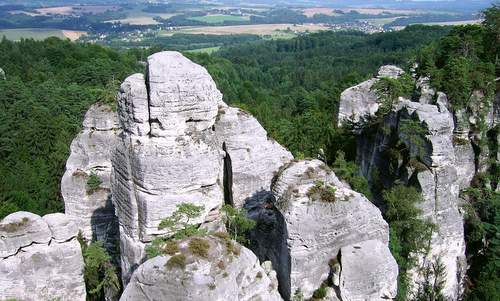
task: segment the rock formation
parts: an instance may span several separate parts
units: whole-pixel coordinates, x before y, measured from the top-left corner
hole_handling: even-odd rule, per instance
[[[5,72],[1,67],[0,70],[0,79],[5,80],[6,80],[6,76]]]
[[[158,300],[191,300],[195,301],[216,300],[260,300],[265,301],[282,300],[277,290],[278,285],[275,273],[267,262],[261,265],[256,256],[249,250],[234,242],[213,236],[202,238],[192,238],[178,242],[178,250],[169,255],[155,257],[140,265],[133,275],[120,300],[125,301]],[[207,246],[205,255],[199,250],[194,252],[192,247],[197,240],[205,242]]]
[[[268,190],[272,177],[282,164],[292,159],[291,154],[267,136],[266,132],[252,116],[241,110],[227,106],[222,100],[222,96],[207,71],[176,52],[162,52],[149,57],[146,77],[140,74],[132,75],[122,84],[118,101],[118,116],[123,130],[113,158],[113,198],[119,220],[122,252],[122,267],[125,283],[133,270],[144,258],[144,246],[157,235],[166,233],[157,229],[160,221],[174,212],[178,204],[191,203],[205,207],[202,217],[192,222],[199,223],[210,221],[217,217],[216,211],[225,202],[241,207],[246,198],[261,190]]]
[[[389,65],[385,66],[382,66],[379,70],[376,77],[363,82],[356,86],[350,88],[341,93],[341,100],[339,106],[338,122],[340,126],[350,122],[357,123],[367,118],[375,115],[379,108],[379,102],[376,93],[372,89],[372,87],[380,78],[385,77],[396,78],[402,74],[405,74],[403,70],[395,66]]]
[[[65,213],[75,218],[84,237],[89,240],[101,240],[105,242],[108,250],[114,250],[118,237],[118,225],[111,199],[111,185],[110,181],[111,171],[111,154],[116,145],[119,129],[117,114],[109,105],[95,104],[87,111],[83,124],[83,129],[71,144],[71,153],[66,163],[66,170],[61,183],[61,191],[65,204]],[[93,185],[92,180],[96,181]]]
[[[401,98],[397,101],[392,110],[384,119],[375,135],[363,131],[359,133],[357,159],[363,175],[372,183],[375,169],[384,187],[398,180],[421,189],[424,202],[419,205],[422,210],[422,218],[430,221],[438,227],[432,238],[430,250],[426,257],[421,257],[419,264],[425,266],[440,259],[444,265],[446,274],[444,294],[453,301],[459,299],[463,289],[463,283],[466,269],[463,219],[460,210],[459,190],[469,187],[472,179],[481,166],[476,166],[476,162],[481,163],[474,151],[471,138],[475,135],[471,129],[479,115],[472,110],[468,112],[464,110],[449,111],[449,104],[446,95],[441,92],[433,92],[428,79],[421,78],[415,83],[419,98],[413,101]],[[351,93],[352,88],[342,92],[340,108],[352,108],[348,110],[343,109],[339,114],[339,123],[356,122],[361,123],[368,114],[375,115],[376,109],[366,112],[366,107],[378,108],[379,99],[373,98],[374,92],[367,84],[358,94]],[[406,147],[406,151],[402,152],[396,160],[390,156],[388,150],[402,142]],[[411,277],[414,283],[420,282],[421,275],[413,269]],[[495,113],[487,113],[488,120],[495,120]],[[410,123],[418,128],[405,128]],[[488,127],[494,126],[494,122],[490,121]],[[378,80],[373,78],[369,82]]]
[[[32,301],[45,300],[82,301],[86,299],[85,285],[83,277],[83,271],[84,265],[80,245],[76,238],[78,231],[76,220],[62,213],[50,214],[43,217],[27,212],[16,212],[4,218],[0,223],[0,300],[10,299]]]
[[[113,198],[119,220],[122,255],[122,272],[126,283],[134,268],[144,259],[144,246],[157,235],[166,233],[158,230],[158,226],[161,220],[171,215],[176,209],[176,205],[187,202],[204,206],[202,217],[192,222],[202,223],[211,211],[221,206],[223,202],[222,183],[223,157],[212,128],[222,96],[207,71],[202,67],[193,63],[177,52],[160,52],[149,57],[146,80],[141,74],[132,75],[122,84],[118,101],[119,120],[123,130],[112,159],[113,165],[113,181],[112,186]]]
[[[293,156],[284,148],[269,137],[264,129],[254,117],[248,113],[240,109],[229,107],[225,104],[221,104],[218,117],[215,126],[216,133],[220,140],[225,146],[225,151],[227,155],[225,160],[230,162],[231,166],[232,190],[232,201],[228,201],[238,207],[242,207],[246,199],[250,197],[256,192],[269,190],[271,181],[274,175],[282,165],[292,160]]]
[[[347,277],[363,287],[365,291],[370,292],[371,300],[380,300],[395,297],[398,268],[388,248],[388,225],[383,219],[379,210],[360,194],[355,192],[339,181],[330,169],[319,160],[292,162],[281,170],[272,186],[272,190],[277,199],[275,204],[280,213],[273,213],[272,199],[265,200],[266,204],[248,207],[250,216],[263,216],[258,221],[257,231],[277,232],[266,245],[266,239],[254,242],[252,248],[259,255],[272,260],[280,281],[280,291],[286,300],[296,293],[300,291],[306,298],[310,298],[315,290],[319,288],[334,274],[342,279],[342,271],[346,268],[352,273]],[[376,268],[367,273],[355,274],[354,269],[348,269],[353,261],[339,261],[342,256],[342,249],[357,244],[361,244],[366,241],[376,241],[379,250],[371,255],[378,262],[377,269],[384,270],[384,274],[377,274]],[[340,291],[340,296],[345,295],[347,299],[356,294],[357,289],[350,280],[345,282],[333,281],[333,285]],[[279,250],[286,249],[288,253],[274,254]],[[279,242],[285,239],[287,248],[279,247],[285,245]],[[340,262],[338,269],[334,267],[334,262]],[[284,229],[273,229],[273,227],[281,227]]]

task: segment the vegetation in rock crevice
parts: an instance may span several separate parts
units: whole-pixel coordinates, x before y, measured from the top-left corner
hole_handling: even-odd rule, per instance
[[[81,246],[84,263],[84,277],[87,293],[87,301],[94,301],[103,300],[105,294],[108,296],[119,296],[121,288],[121,283],[115,266],[113,265],[111,257],[107,252],[102,241],[96,241],[88,243],[83,237],[81,233],[79,233],[78,240]]]
[[[178,248],[176,241],[195,236],[200,237],[204,236],[208,233],[205,229],[201,229],[197,224],[192,224],[193,219],[199,218],[204,210],[204,206],[198,206],[191,203],[182,203],[177,205],[177,210],[172,213],[172,215],[162,220],[159,225],[158,230],[167,230],[167,234],[156,237],[146,248],[146,252],[149,258],[151,258],[165,254],[171,255],[175,254]]]

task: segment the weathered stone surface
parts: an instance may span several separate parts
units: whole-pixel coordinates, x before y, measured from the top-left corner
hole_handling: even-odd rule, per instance
[[[26,247],[34,243],[47,244],[52,239],[52,234],[46,222],[39,216],[33,213],[20,211],[11,214],[4,218],[0,223],[0,237],[2,238],[0,241],[0,257],[5,258],[16,254],[21,248]]]
[[[434,223],[438,228],[433,236],[429,254],[420,260],[421,264],[434,260],[438,255],[443,260],[447,274],[444,293],[452,300],[457,300],[463,288],[463,278],[465,274],[465,248],[462,217],[459,211],[459,202],[458,195],[459,189],[468,187],[476,169],[474,162],[474,153],[468,137],[468,122],[461,122],[462,117],[456,118],[448,111],[449,104],[445,94],[437,92],[437,105],[412,101],[402,98],[395,104],[391,113],[384,118],[383,128],[388,129],[390,133],[379,132],[374,136],[367,137],[361,134],[358,140],[357,160],[362,172],[371,182],[374,169],[379,172],[379,176],[385,185],[389,185],[397,180],[421,187],[424,202],[419,205],[422,210],[422,218],[427,219]],[[404,132],[400,125],[407,120],[417,121],[424,130],[423,140],[412,138],[412,135],[420,135],[413,130],[409,133]],[[405,144],[408,152],[402,154],[395,168],[386,151],[401,142]],[[411,275],[413,282],[418,283],[422,276],[413,271]],[[416,167],[410,158],[419,158],[420,162]],[[462,124],[461,128],[455,125]]]
[[[218,110],[218,102],[222,100],[222,96],[208,72],[201,66],[194,63],[177,52],[166,51],[151,55],[148,59],[148,67],[149,109],[149,119],[151,126],[151,135],[160,137],[165,136],[175,136],[183,134],[188,131],[202,131],[211,127],[214,123]]]
[[[75,233],[78,233],[79,229],[78,228],[77,222],[75,218],[66,214],[60,213],[55,213],[53,214],[48,214],[43,217],[43,219],[47,224],[52,234],[53,239],[59,242],[64,242],[69,240],[75,237]]]
[[[285,220],[288,233],[287,244],[290,252],[291,264],[291,293],[300,288],[306,298],[311,297],[313,291],[320,287],[321,283],[328,278],[330,271],[330,260],[337,258],[339,250],[343,247],[369,240],[379,240],[387,249],[388,239],[388,225],[383,219],[379,210],[361,194],[353,191],[339,180],[320,160],[292,162],[279,175],[277,180],[272,187],[272,191],[277,197],[277,205]],[[312,200],[308,193],[318,180],[334,188],[335,200],[329,202],[322,200]],[[381,275],[387,282],[392,281]],[[281,268],[275,264],[277,271]]]
[[[293,159],[291,153],[269,137],[264,129],[254,117],[248,113],[240,109],[229,107],[222,103],[215,125],[215,131],[220,143],[225,143],[226,159],[230,161],[232,182],[232,203],[238,207],[242,207],[245,199],[260,191],[269,190],[271,181],[274,175],[282,165]]]
[[[397,78],[405,73],[402,69],[396,66],[392,65],[384,65],[379,68],[377,77],[379,78],[386,77],[393,78]]]
[[[4,70],[1,68],[0,69],[0,79],[4,80],[6,79],[6,75]]]
[[[139,136],[144,136],[150,133],[149,107],[148,100],[148,95],[145,78],[143,74],[135,74],[128,77],[121,85],[118,97],[119,101],[118,106],[119,121],[121,126],[126,132]]]
[[[436,91],[431,87],[430,82],[430,78],[426,77],[421,77],[417,80],[416,84],[416,88],[420,95],[419,102],[422,104],[433,104],[434,102],[434,98],[436,94]]]
[[[179,251],[176,255],[185,254],[185,266],[172,266],[168,263],[172,257],[168,255],[156,257],[143,263],[134,273],[120,300],[125,301],[158,300],[170,300],[174,301],[187,300],[199,301],[212,300],[271,300],[282,300],[277,290],[277,282],[275,273],[266,263],[261,266],[255,255],[249,250],[232,241],[231,243],[237,252],[230,252],[227,247],[228,241],[211,236],[203,238],[210,245],[207,256],[203,257],[192,253],[189,249],[190,238],[178,243]]]
[[[342,300],[358,301],[371,300],[386,300],[395,299],[397,292],[397,285],[398,267],[387,246],[387,245],[378,240],[370,240],[343,247],[341,249],[341,258],[340,291]]]
[[[379,108],[379,101],[375,91],[372,91],[372,87],[380,78],[385,77],[396,78],[405,73],[403,70],[395,66],[388,65],[380,67],[377,77],[368,80],[346,90],[341,94],[340,99],[338,120],[339,126],[349,123],[358,123],[369,117],[371,117],[375,115]]]
[[[221,99],[221,94],[216,89],[215,84],[204,68],[193,63],[178,53],[172,52],[163,52],[152,55],[148,60],[148,75],[145,83],[140,75],[130,76],[122,85],[118,101],[118,114],[123,130],[112,159],[113,169],[112,193],[117,215],[119,219],[122,254],[122,272],[125,283],[133,270],[144,258],[144,246],[157,235],[166,233],[157,229],[161,220],[171,215],[180,203],[191,203],[204,206],[203,214],[192,223],[203,223],[211,211],[221,206],[223,202],[222,184],[223,156],[215,133],[212,129]]]
[[[80,245],[76,238],[78,230],[72,218],[63,214],[51,214],[43,217],[27,212],[16,212],[3,219],[0,223],[0,300],[11,299],[33,301],[45,300],[82,301],[86,299],[85,285],[83,277],[83,271],[84,265]]]
[[[364,118],[375,115],[378,110],[379,106],[377,95],[371,88],[376,83],[377,79],[370,79],[346,90],[340,95],[340,100],[338,120],[339,126],[344,125],[349,122],[358,123]]]
[[[78,226],[87,240],[95,239],[104,241],[109,250],[114,250],[115,243],[118,237],[118,228],[113,205],[111,201],[110,181],[111,169],[111,154],[117,143],[117,135],[120,130],[116,113],[110,106],[102,104],[95,104],[87,111],[83,124],[83,129],[71,144],[71,153],[66,163],[66,170],[61,182],[61,191],[65,204],[65,213],[75,218]],[[97,189],[90,189],[87,184],[91,175],[97,175],[102,182]]]

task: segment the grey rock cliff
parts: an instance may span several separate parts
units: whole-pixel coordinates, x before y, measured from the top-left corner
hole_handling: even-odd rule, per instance
[[[378,252],[374,255],[380,263],[380,268],[387,273],[379,274],[374,270],[367,274],[350,268],[350,279],[358,279],[352,283],[336,284],[341,294],[349,295],[356,294],[357,288],[353,286],[354,282],[363,283],[366,290],[371,292],[372,300],[382,300],[388,298],[394,298],[396,293],[396,280],[398,271],[394,259],[388,249],[389,232],[387,223],[383,219],[379,210],[368,200],[362,195],[353,191],[339,180],[320,160],[293,162],[283,169],[278,176],[272,187],[273,192],[277,198],[277,206],[284,218],[288,235],[287,244],[290,254],[290,294],[300,289],[306,298],[311,297],[313,292],[333,273],[339,273],[342,280],[343,264],[351,265],[349,261],[340,262],[340,271],[334,271],[332,263],[342,256],[340,250],[354,244],[375,240],[383,251]],[[334,194],[334,199],[327,200],[322,196],[318,199],[310,193],[313,186],[318,185],[318,181],[322,181]],[[274,264],[278,272],[282,267]]]
[[[222,96],[207,71],[176,52],[160,52],[149,57],[146,77],[140,74],[131,75],[122,83],[118,100],[118,115],[120,124],[123,129],[112,159],[113,169],[112,191],[120,226],[123,277],[126,282],[135,268],[145,259],[144,248],[156,235],[169,234],[158,230],[159,221],[175,212],[177,204],[190,203],[204,206],[205,210],[200,218],[192,223],[213,222],[217,217],[217,211],[224,202],[240,207],[244,205],[244,200],[260,190],[268,190],[272,178],[280,166],[292,159],[290,152],[268,137],[266,132],[254,117],[244,111],[227,106],[222,100]]]
[[[246,199],[250,197],[257,192],[269,190],[272,178],[281,166],[293,159],[291,153],[269,137],[264,129],[254,117],[245,111],[222,104],[219,110],[219,114],[215,126],[215,131],[219,141],[225,144],[226,160],[230,160],[231,164],[232,188],[232,203],[238,207],[242,207]]]
[[[86,297],[85,285],[83,275],[84,265],[80,245],[76,238],[78,232],[77,221],[63,213],[50,214],[43,217],[27,212],[16,212],[4,218],[0,223],[0,300],[13,299],[31,301],[50,301],[55,299],[65,301],[84,301]]]
[[[472,109],[465,110],[449,111],[450,106],[445,93],[432,91],[427,79],[420,78],[415,85],[421,92],[418,102],[400,98],[388,115],[383,120],[384,131],[379,131],[374,135],[359,134],[357,160],[363,174],[372,183],[375,169],[382,180],[382,184],[386,186],[398,180],[421,189],[424,202],[419,205],[422,210],[422,218],[430,221],[438,227],[432,238],[429,254],[419,258],[419,266],[424,267],[440,258],[445,267],[446,276],[444,294],[451,300],[459,300],[462,293],[466,268],[463,219],[460,207],[459,190],[469,187],[477,171],[484,169],[481,158],[473,150],[474,136],[473,128],[479,114]],[[401,125],[408,121],[415,122],[423,129],[422,145],[407,134],[421,136],[413,130],[413,133],[406,133]],[[387,150],[399,143],[405,144],[408,152],[401,155],[397,162],[392,162]],[[351,105],[357,103],[361,107],[364,99],[372,95],[372,91],[365,91],[363,97],[359,97],[359,102],[355,99],[340,99]],[[416,269],[409,273],[414,284],[421,282],[422,277]],[[494,124],[495,114],[487,113],[486,125],[491,128]],[[416,156],[421,163],[409,159]],[[487,110],[487,107],[475,110]],[[481,97],[475,93],[474,97]],[[490,154],[484,154],[487,158]]]
[[[95,104],[87,111],[83,124],[83,129],[73,141],[71,145],[71,152],[66,164],[66,170],[61,182],[61,191],[64,201],[66,214],[76,219],[79,228],[86,239],[103,240],[109,250],[114,250],[118,235],[118,225],[113,204],[111,200],[111,185],[110,181],[111,171],[111,155],[117,143],[117,139],[120,129],[116,112],[110,106],[102,104]],[[98,188],[91,187],[87,184],[91,176],[97,176],[101,182]]]
[[[222,183],[223,157],[213,127],[222,96],[207,71],[176,52],[160,52],[148,58],[148,72],[146,80],[141,74],[129,76],[121,86],[118,102],[118,116],[123,130],[112,159],[113,169],[112,191],[114,204],[119,221],[122,256],[122,269],[123,277],[126,283],[133,269],[144,259],[144,246],[157,235],[166,233],[157,229],[162,219],[171,215],[176,209],[176,205],[187,202],[204,206],[204,213],[193,223],[203,223],[211,211],[220,207],[223,203]]]
[[[373,86],[380,78],[385,77],[396,78],[405,73],[403,70],[395,66],[387,65],[380,68],[376,77],[363,82],[356,86],[350,88],[341,93],[340,99],[338,121],[339,125],[344,125],[350,123],[358,123],[367,118],[375,115],[379,108],[379,101],[376,94],[372,89]]]
[[[174,301],[189,300],[197,301],[214,300],[267,301],[282,300],[277,290],[277,285],[276,275],[268,263],[260,264],[256,256],[248,249],[236,243],[212,236],[203,238],[209,245],[207,256],[200,256],[191,252],[189,248],[190,239],[185,240],[178,243],[179,250],[174,256],[184,256],[184,263],[176,266],[171,264],[172,256],[168,255],[155,257],[140,265],[133,275],[120,300],[125,301],[160,300],[170,300]],[[229,244],[233,245],[231,249],[227,249]]]

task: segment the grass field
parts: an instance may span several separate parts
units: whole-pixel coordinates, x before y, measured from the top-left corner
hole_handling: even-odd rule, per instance
[[[257,24],[253,25],[223,26],[186,27],[173,31],[166,31],[160,32],[160,35],[166,36],[170,36],[176,33],[193,34],[207,34],[222,35],[245,34],[251,34],[268,37],[275,39],[284,39],[293,38],[298,33],[309,31],[310,32],[315,32],[323,30],[328,30],[327,26],[315,24],[301,25],[285,24]]]
[[[0,37],[5,36],[7,39],[16,41],[22,38],[32,38],[36,40],[41,40],[45,39],[49,37],[57,37],[63,39],[67,38],[73,41],[77,39],[82,35],[86,33],[85,32],[54,29],[30,28],[28,29],[10,29],[0,30]]]
[[[217,51],[222,47],[219,46],[215,46],[217,47],[211,47],[196,49],[191,50],[187,50],[186,52],[191,53],[205,53],[210,54]]]
[[[103,13],[107,11],[114,11],[119,9],[119,6],[107,5],[77,5],[73,6],[67,5],[69,6],[47,7],[35,9],[35,11],[42,15],[70,15],[76,13],[96,14]]]
[[[238,16],[228,15],[212,14],[214,15],[210,15],[195,17],[191,17],[187,19],[214,24],[222,23],[225,21],[241,21],[239,22],[249,21],[249,16]]]

